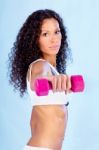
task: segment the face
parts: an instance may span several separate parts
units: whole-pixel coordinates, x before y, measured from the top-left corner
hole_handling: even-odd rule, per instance
[[[45,56],[49,56],[47,55],[52,56],[56,56],[56,55],[59,51],[61,44],[62,35],[60,29],[58,21],[53,18],[49,19],[46,19],[44,20],[42,25],[41,28],[41,33],[39,39],[39,43],[40,49],[42,52],[44,57]]]

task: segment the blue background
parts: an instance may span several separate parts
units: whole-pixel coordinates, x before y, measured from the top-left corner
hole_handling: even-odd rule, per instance
[[[7,72],[8,66],[7,67],[8,54],[10,51],[17,34],[20,28],[25,21],[29,14],[38,9],[47,8],[52,9],[56,11],[60,14],[64,21],[65,26],[67,26],[67,30],[68,34],[69,44],[72,50],[73,62],[68,62],[67,73],[70,74],[81,74],[84,76],[85,84],[85,89],[84,93],[72,94],[72,97],[69,98],[70,104],[68,108],[69,112],[69,116],[68,125],[62,150],[99,150],[99,88],[99,0],[37,0],[13,0],[1,0],[0,3],[0,65],[0,150],[21,150],[27,142],[30,135],[30,128],[29,123],[31,111],[31,107],[29,99],[26,94],[24,98],[20,98],[18,92],[14,92],[12,87],[9,85]]]

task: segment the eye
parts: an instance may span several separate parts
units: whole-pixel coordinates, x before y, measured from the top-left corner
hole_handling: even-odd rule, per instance
[[[46,37],[48,34],[49,33],[41,33],[43,34],[41,35]]]
[[[58,30],[54,33],[56,34],[60,34],[60,30]]]

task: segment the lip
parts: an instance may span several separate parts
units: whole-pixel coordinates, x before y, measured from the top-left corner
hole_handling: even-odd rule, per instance
[[[48,47],[52,49],[55,48],[55,49],[61,47],[58,45],[55,45]]]

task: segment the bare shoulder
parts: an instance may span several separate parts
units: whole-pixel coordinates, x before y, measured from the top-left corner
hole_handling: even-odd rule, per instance
[[[30,73],[31,75],[32,80],[33,78],[43,76],[52,75],[50,66],[49,65],[47,61],[45,59],[44,61],[40,60],[39,61],[31,63],[31,64],[28,71],[28,78]]]

